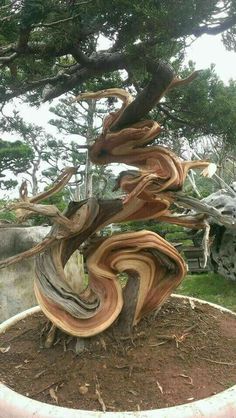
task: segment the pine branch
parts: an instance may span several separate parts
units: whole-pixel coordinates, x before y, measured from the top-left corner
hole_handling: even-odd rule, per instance
[[[191,125],[190,121],[183,120],[183,119],[176,116],[169,111],[164,107],[166,106],[162,104],[158,104],[157,107],[169,118],[177,122],[185,125],[188,124],[186,125]]]
[[[214,26],[205,25],[195,29],[192,33],[197,37],[199,37],[204,34],[215,35],[219,34],[229,29],[234,26],[235,26],[236,22],[236,15],[234,15],[227,18],[220,20],[219,19],[219,24]]]
[[[4,66],[3,65],[9,64],[11,62],[19,55],[17,54],[19,53],[15,52],[10,55],[5,57],[5,56],[0,57],[0,63],[4,64],[0,66],[0,68]]]
[[[57,25],[65,23],[69,21],[77,19],[81,14],[79,13],[75,15],[64,19],[60,19],[60,20],[48,23],[43,23],[32,25],[33,28],[48,27],[53,27]],[[88,2],[84,2],[84,4],[86,4],[90,2],[89,0]]]

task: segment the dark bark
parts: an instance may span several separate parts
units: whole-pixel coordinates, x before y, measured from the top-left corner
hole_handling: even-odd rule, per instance
[[[174,77],[174,72],[173,68],[169,65],[161,61],[156,63],[149,63],[147,67],[148,70],[151,75],[151,79],[145,88],[138,94],[136,98],[124,111],[121,116],[113,126],[112,124],[111,130],[119,130],[127,126],[137,122],[147,115],[147,114],[161,98],[171,83]]]
[[[123,292],[124,304],[121,312],[119,316],[118,322],[115,329],[120,333],[125,336],[131,335],[136,309],[139,291],[140,283],[139,277],[135,271],[126,271],[129,276],[127,283]]]
[[[204,34],[215,35],[219,34],[229,29],[235,25],[236,23],[236,15],[223,19],[222,20],[219,24],[218,24],[214,26],[204,25],[199,27],[194,30],[193,31],[193,35],[197,37],[199,37]]]

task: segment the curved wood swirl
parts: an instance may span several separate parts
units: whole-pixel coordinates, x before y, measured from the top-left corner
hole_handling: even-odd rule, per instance
[[[135,232],[115,235],[92,245],[88,251],[87,264],[89,279],[89,287],[83,292],[77,293],[72,281],[68,282],[64,269],[66,262],[74,251],[95,232],[111,223],[133,220],[150,219],[164,220],[198,228],[203,226],[204,221],[203,217],[196,219],[185,219],[172,214],[169,209],[175,198],[175,192],[181,190],[189,168],[208,167],[209,162],[199,161],[182,162],[172,151],[160,146],[148,146],[161,130],[157,122],[150,120],[141,121],[116,132],[115,127],[122,115],[133,99],[127,92],[119,89],[110,89],[94,93],[84,93],[75,100],[92,99],[114,96],[120,98],[123,102],[121,109],[105,117],[103,131],[90,150],[90,159],[97,164],[106,164],[117,162],[128,164],[137,168],[122,172],[118,178],[116,187],[122,189],[126,194],[123,200],[115,200],[107,203],[93,199],[70,206],[65,216],[70,220],[72,226],[68,233],[66,226],[54,225],[50,234],[55,240],[53,245],[37,257],[37,277],[35,283],[35,290],[38,301],[48,318],[57,326],[69,334],[87,337],[94,335],[108,328],[118,317],[124,305],[124,293],[117,277],[117,273],[128,272],[129,280],[138,279],[138,292],[132,297],[136,298],[132,320],[132,324],[136,324],[145,314],[159,309],[166,299],[186,275],[186,267],[182,258],[175,248],[155,233],[147,231]]]

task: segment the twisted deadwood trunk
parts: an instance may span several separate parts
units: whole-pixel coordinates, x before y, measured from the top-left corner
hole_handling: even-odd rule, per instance
[[[161,129],[157,122],[150,120],[142,120],[146,113],[158,102],[165,92],[177,85],[185,84],[195,78],[195,73],[184,81],[176,78],[171,68],[161,62],[156,70],[151,67],[152,78],[148,85],[134,100],[130,94],[120,89],[109,89],[94,93],[84,93],[74,100],[95,99],[113,96],[120,98],[123,102],[121,109],[107,116],[104,121],[103,131],[90,149],[90,160],[97,164],[108,164],[112,162],[119,162],[134,166],[136,170],[129,170],[120,174],[116,187],[122,189],[126,194],[124,198],[110,201],[103,201],[92,198],[78,203],[72,202],[65,213],[61,214],[55,207],[38,205],[41,197],[32,199],[24,198],[22,202],[14,206],[23,218],[33,212],[44,213],[53,218],[54,224],[48,236],[38,249],[32,249],[32,253],[36,251],[41,252],[37,258],[35,289],[37,299],[47,317],[57,326],[69,334],[87,337],[94,335],[108,328],[119,317],[118,328],[125,333],[129,333],[132,327],[145,315],[152,311],[157,311],[183,278],[186,272],[186,267],[182,258],[175,248],[153,232],[145,231],[115,235],[104,240],[89,239],[101,228],[111,223],[133,220],[155,219],[173,222],[196,228],[206,227],[205,214],[194,217],[180,217],[171,213],[170,206],[175,202],[177,193],[182,187],[189,169],[197,167],[208,167],[209,163],[205,161],[182,162],[172,151],[159,146],[147,146],[158,134]],[[67,280],[64,268],[71,254],[87,241],[86,253],[89,278],[89,286],[79,294]],[[117,279],[117,274],[122,272],[128,273],[128,281],[124,291]],[[73,172],[69,169],[61,176],[60,185],[64,184]],[[15,260],[6,260],[4,265],[11,264]],[[29,252],[19,257],[31,256]]]

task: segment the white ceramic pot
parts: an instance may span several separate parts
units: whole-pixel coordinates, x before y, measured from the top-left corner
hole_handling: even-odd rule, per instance
[[[67,408],[46,404],[26,397],[17,393],[0,382],[0,418],[236,418],[236,385],[216,395],[197,401],[173,407],[153,410],[128,412],[111,412],[89,411]],[[40,310],[40,307],[34,307],[15,316],[0,324],[0,333],[4,333],[8,329],[20,320],[25,318]],[[224,312],[228,312],[236,316],[236,313],[217,305],[194,298],[190,298],[179,295],[173,295],[173,297],[180,298],[185,298],[203,304],[207,304]]]

